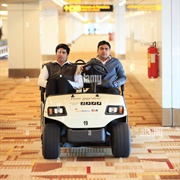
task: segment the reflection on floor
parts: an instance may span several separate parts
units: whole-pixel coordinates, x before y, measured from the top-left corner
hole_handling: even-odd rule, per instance
[[[127,82],[125,88],[125,97],[128,109],[128,118],[131,131],[132,150],[129,158],[113,158],[110,147],[98,147],[62,148],[62,152],[59,159],[51,160],[47,160],[43,159],[41,151],[40,128],[40,104],[39,89],[37,85],[37,78],[14,79],[1,76],[0,83],[0,179],[25,180],[43,180],[47,179],[56,180],[118,180],[132,179],[137,180],[143,179],[145,180],[166,179],[180,179],[179,168],[180,170],[180,129],[176,127],[161,127],[161,108],[134,76],[130,72],[127,75]]]

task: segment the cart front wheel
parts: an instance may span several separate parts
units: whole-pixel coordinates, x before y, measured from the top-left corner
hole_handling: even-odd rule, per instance
[[[131,144],[130,129],[128,124],[126,123],[117,123],[112,126],[111,139],[111,145],[112,153],[114,157],[123,157],[121,158],[129,157],[131,149]]]
[[[45,124],[43,131],[42,140],[42,153],[45,159],[55,159],[59,157],[60,155],[60,128],[57,124],[53,123],[49,123]]]

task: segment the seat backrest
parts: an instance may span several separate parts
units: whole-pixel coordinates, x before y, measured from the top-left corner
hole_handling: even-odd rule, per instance
[[[45,100],[45,96],[46,88],[42,87],[39,88],[40,90],[41,102],[44,102]]]
[[[124,84],[120,86],[122,87],[120,88],[121,90],[121,95],[124,96]]]
[[[40,88],[39,86],[40,92],[41,102],[45,103],[44,102],[45,100],[46,88],[40,86]],[[43,68],[45,64],[43,64],[42,67]]]

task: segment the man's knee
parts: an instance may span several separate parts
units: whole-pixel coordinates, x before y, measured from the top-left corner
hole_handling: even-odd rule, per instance
[[[60,77],[57,81],[57,92],[58,94],[62,94],[75,93],[76,91],[65,77]]]
[[[52,78],[50,78],[47,83],[46,88],[46,96],[52,95],[56,94],[56,79]]]
[[[109,88],[107,91],[108,94],[120,94],[120,90],[117,88]]]

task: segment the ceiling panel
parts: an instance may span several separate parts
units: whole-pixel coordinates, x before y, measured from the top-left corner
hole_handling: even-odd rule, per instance
[[[113,4],[115,0],[64,0],[69,4]],[[49,8],[47,7],[51,4],[53,4],[55,3],[51,1],[53,0],[0,0],[0,4],[3,3],[16,3],[21,2],[19,3],[26,2],[38,2],[38,1],[42,4],[43,4],[45,8]],[[126,0],[126,4],[161,4],[161,1],[163,0]],[[123,0],[119,0],[120,3]]]
[[[5,3],[14,3],[31,2],[40,2],[41,8],[43,10],[48,10],[57,9],[59,12],[59,14],[65,13],[63,12],[63,8],[57,5],[51,0],[0,0],[0,4]],[[121,2],[122,0],[64,0],[69,4],[111,4],[113,5],[115,1]],[[111,12],[90,12],[88,13],[80,13],[81,15],[86,17],[91,21],[93,21],[98,18],[99,19],[101,19],[107,15],[113,16],[113,13]],[[145,5],[152,4],[161,4],[161,1],[163,0],[126,0],[126,4],[129,5],[129,4],[140,5],[147,4]],[[0,5],[1,9],[1,10],[5,10],[5,8],[2,8]]]
[[[12,3],[19,3],[22,2],[20,3],[25,2],[38,2],[40,0],[0,0],[0,3],[7,3],[5,4]]]

